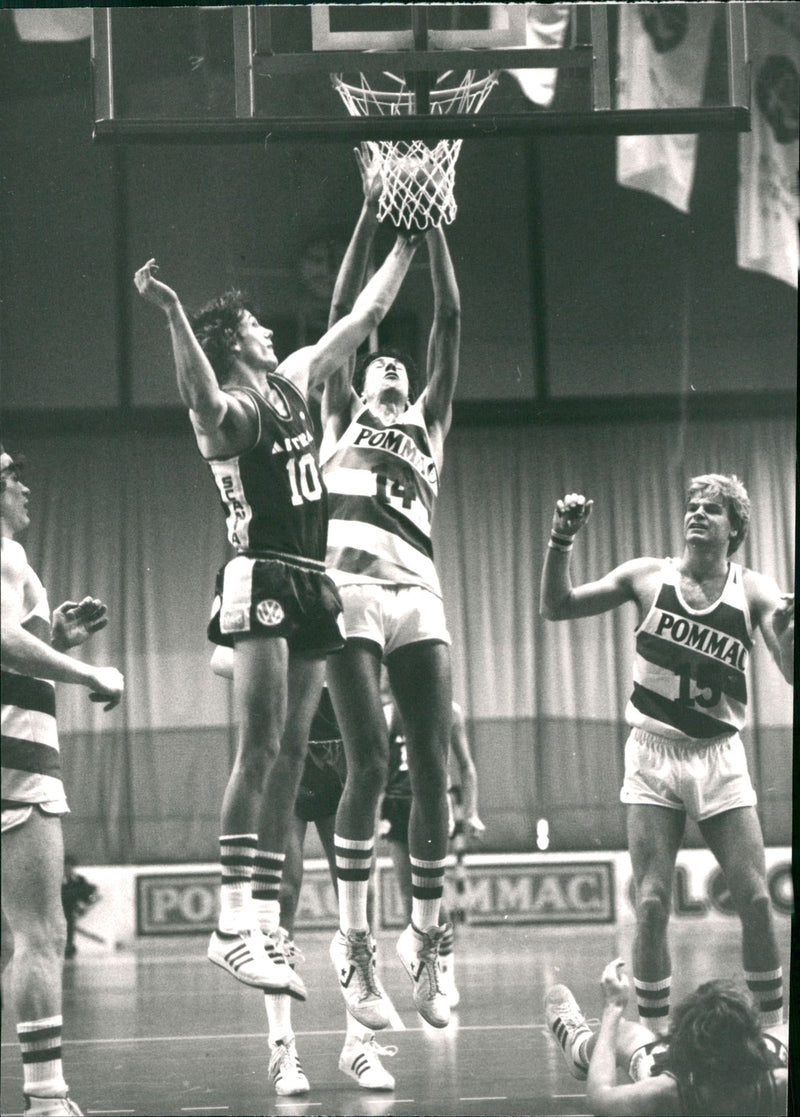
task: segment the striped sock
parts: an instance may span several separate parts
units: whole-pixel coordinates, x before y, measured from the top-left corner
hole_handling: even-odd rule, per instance
[[[262,930],[275,930],[279,924],[279,897],[285,854],[271,851],[257,850],[254,859],[252,882],[252,894],[254,903],[260,916],[264,916],[271,922],[271,917],[278,916],[274,926],[262,927]]]
[[[221,874],[220,907],[219,927],[223,932],[236,932],[251,923],[251,887],[252,865],[257,843],[257,834],[239,834],[237,835],[223,835],[219,838]]]
[[[759,1018],[762,1028],[776,1025],[783,1022],[783,981],[782,966],[769,971],[745,971],[745,980],[750,991],[756,1002],[759,1014]]]
[[[336,834],[334,838],[340,919],[341,930],[346,933],[350,930],[368,931],[367,904],[368,888],[374,849],[374,837],[364,840],[348,839]]]
[[[409,856],[412,878],[412,903],[411,922],[422,931],[433,925],[437,925],[443,892],[445,869],[445,859],[433,861],[422,860],[411,855]]]
[[[634,976],[634,985],[640,1022],[658,1035],[667,1034],[669,1027],[670,995],[671,985],[671,974],[663,979],[653,982],[645,982]]]
[[[444,934],[439,945],[439,955],[440,959],[445,959],[451,957],[454,951],[454,927],[452,923],[448,923]]]
[[[34,1021],[20,1022],[16,1026],[22,1053],[23,1069],[23,1093],[43,1097],[65,1097],[69,1091],[63,1075],[61,1042],[62,1038],[62,1016],[58,1015]]]

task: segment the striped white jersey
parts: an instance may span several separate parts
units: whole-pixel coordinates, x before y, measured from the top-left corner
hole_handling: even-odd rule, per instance
[[[34,678],[3,669],[0,675],[2,689],[2,706],[0,712],[0,725],[2,732],[2,800],[29,803],[60,801],[64,799],[55,711],[55,687],[53,681]],[[51,626],[49,608],[45,589],[29,566],[25,586],[33,591],[35,601],[22,622],[24,628],[46,643],[50,644]]]
[[[675,558],[663,562],[662,582],[651,608],[636,630],[633,691],[626,709],[626,721],[632,726],[675,739],[703,739],[732,734],[744,727],[747,699],[746,666],[754,639],[740,564],[730,563],[727,581],[717,602],[700,610],[687,606],[680,593],[680,576]]]
[[[329,576],[338,585],[369,582],[396,585],[420,585],[441,597],[441,589],[434,565],[431,526],[439,479],[421,402],[410,406],[395,422],[386,427],[364,405],[338,440],[323,438],[320,459],[329,501],[327,564]]]

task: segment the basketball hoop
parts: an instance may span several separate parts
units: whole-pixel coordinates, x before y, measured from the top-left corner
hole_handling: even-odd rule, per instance
[[[400,228],[424,230],[452,222],[458,210],[454,195],[456,161],[463,141],[444,139],[433,145],[417,140],[383,141],[367,141],[367,146],[373,159],[379,162],[383,185],[378,211],[378,220],[387,219]],[[331,75],[331,80],[351,116],[408,115],[416,111],[417,95],[402,77],[384,71],[382,88],[372,88],[362,72],[356,85],[346,82],[340,73]],[[497,70],[480,75],[474,70],[468,70],[459,82],[452,70],[442,73],[428,91],[430,116],[451,113],[477,113],[499,79]]]

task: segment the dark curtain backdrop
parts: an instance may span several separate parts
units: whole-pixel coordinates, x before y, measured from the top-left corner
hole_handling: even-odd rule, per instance
[[[751,534],[739,556],[745,564],[772,575],[784,589],[793,585],[795,435],[793,416],[779,419],[580,425],[458,427],[449,437],[435,539],[454,646],[454,692],[465,708],[480,780],[480,806],[489,850],[533,850],[537,818],[549,819],[553,849],[606,849],[624,846],[624,821],[618,798],[625,729],[621,719],[630,684],[635,616],[631,606],[598,618],[554,625],[538,617],[538,586],[553,502],[566,491],[583,491],[595,499],[595,515],[573,551],[575,581],[596,577],[630,556],[680,553],[684,481],[699,471],[735,472],[746,482],[753,502]],[[235,744],[227,686],[211,674],[205,630],[216,568],[225,556],[222,521],[210,475],[196,453],[189,424],[174,434],[33,437],[13,447],[28,454],[33,524],[23,542],[50,591],[51,606],[91,591],[109,602],[111,623],[78,653],[120,666],[128,682],[124,708],[105,715],[80,688],[60,687],[58,698],[65,776],[73,813],[66,824],[67,848],[85,863],[203,861],[217,858],[218,811]],[[761,643],[752,658],[750,721],[745,735],[768,843],[789,843],[791,830],[792,695]]]

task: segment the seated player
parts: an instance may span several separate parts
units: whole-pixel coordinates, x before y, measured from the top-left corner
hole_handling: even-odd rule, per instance
[[[677,1117],[769,1117],[788,1113],[788,1028],[784,1023],[761,1029],[757,1012],[746,993],[730,982],[718,980],[703,983],[674,1010],[670,1033],[661,1038],[642,1025],[623,1019],[631,988],[620,958],[607,965],[601,979],[603,1010],[599,1031],[593,1033],[570,990],[564,985],[552,986],[545,998],[547,1026],[558,1042],[572,1076],[587,1080],[587,1104],[596,1116],[673,1115]],[[627,1072],[628,1082],[617,1084],[617,1067]]]
[[[382,696],[389,733],[389,774],[381,808],[380,832],[388,844],[398,887],[402,897],[406,917],[410,918],[412,902],[412,878],[408,839],[408,828],[411,808],[412,794],[406,751],[405,732],[397,709],[392,701],[387,678],[382,679]],[[451,734],[451,746],[459,767],[459,785],[451,789],[449,837],[454,838],[457,824],[452,807],[452,798],[455,791],[460,793],[463,827],[466,837],[479,837],[485,828],[477,813],[477,776],[466,733],[465,720],[461,707],[453,701],[453,720]],[[452,1008],[457,1008],[460,998],[454,974],[454,913],[449,913],[443,905],[439,916],[446,929],[439,948],[440,984]]]
[[[327,688],[324,688],[311,726],[307,756],[288,833],[280,892],[280,935],[282,952],[292,966],[301,959],[293,943],[294,921],[303,877],[305,837],[308,823],[314,822],[329,865],[334,891],[337,887],[334,844],[334,822],[345,779],[344,749]],[[265,1005],[268,1018],[270,1055],[269,1076],[279,1096],[292,1096],[307,1093],[311,1087],[299,1060],[291,1021],[291,998],[287,993],[265,993]],[[339,1060],[339,1069],[366,1090],[391,1091],[395,1086],[394,1078],[382,1065],[379,1057],[396,1055],[397,1047],[378,1045],[372,1032],[346,1012],[346,1038]],[[215,649],[211,662],[212,669],[221,676],[231,678],[233,668],[231,650],[220,646]]]

